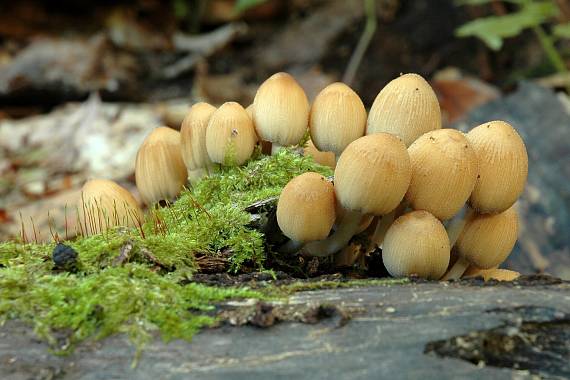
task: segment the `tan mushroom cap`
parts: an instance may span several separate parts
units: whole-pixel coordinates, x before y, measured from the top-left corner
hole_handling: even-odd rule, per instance
[[[181,140],[179,132],[167,127],[158,127],[151,132],[143,142],[137,154],[135,168],[135,174],[136,184],[143,200],[147,205],[162,200],[169,200],[177,196],[186,182],[187,178],[187,170],[184,164],[181,152]]]
[[[340,157],[335,170],[335,190],[337,198],[343,207],[349,210],[358,211],[363,214],[384,215],[396,208],[402,200],[409,186],[411,177],[411,166],[409,156],[406,147],[398,137],[387,133],[380,133],[362,137],[349,144]]]
[[[445,228],[440,221],[427,211],[420,210],[411,212],[400,217],[390,226],[384,239],[382,251],[382,256],[385,267],[392,276],[397,277],[415,275],[428,279],[440,279],[447,269],[450,259],[450,244]]]
[[[504,269],[495,268],[489,269],[470,269],[462,276],[465,278],[469,278],[482,277],[486,281],[492,280],[501,281],[513,281],[518,278],[521,274],[515,271]]]
[[[193,171],[199,169],[206,168],[212,165],[212,162],[208,155],[206,147],[206,132],[209,120],[216,108],[208,103],[201,102],[193,105],[181,124],[181,135],[182,155],[185,164],[189,171]]]
[[[252,121],[243,107],[235,102],[226,102],[213,113],[209,121],[206,133],[206,144],[208,155],[213,162],[230,166],[237,166],[241,165],[251,157],[256,143],[256,137]]]
[[[326,239],[335,221],[335,197],[333,185],[324,177],[318,173],[308,172],[294,178],[284,187],[279,199],[276,212],[278,224],[285,235],[296,242],[305,242]]]
[[[311,156],[314,160],[316,162],[321,165],[328,166],[334,169],[336,165],[336,159],[334,153],[330,152],[322,152],[317,149],[310,139],[305,146],[303,150],[303,156]]]
[[[442,128],[442,120],[440,106],[436,95],[427,81],[419,75],[410,73],[401,76],[388,83],[378,94],[369,112],[367,129],[366,134],[372,134],[382,132],[387,132],[400,136],[407,147],[420,136],[429,131]]]
[[[289,146],[297,144],[302,139],[308,127],[309,109],[309,103],[305,92],[291,75],[281,72],[273,75],[264,82],[259,88],[255,96],[254,101],[253,117],[256,130],[261,139],[283,146]]]
[[[505,121],[492,121],[481,125],[471,130],[466,136],[477,154],[479,162],[479,176],[469,202],[472,207],[481,213],[495,213],[504,211],[513,205],[524,189],[528,173],[528,158],[525,144],[515,129]]]
[[[475,267],[483,269],[489,269],[500,265],[508,256],[511,252],[516,242],[518,235],[518,215],[514,206],[501,213],[497,214],[477,214],[473,213],[468,219],[462,232],[459,237],[455,246],[457,253]]]
[[[133,227],[144,221],[143,214],[136,200],[130,192],[113,181],[104,179],[93,179],[86,182],[81,190],[81,196],[78,202],[77,208],[82,231],[87,235],[91,235],[103,232],[112,227],[118,226]]]
[[[317,96],[314,101],[310,111],[309,127],[312,141],[319,150],[326,152],[330,151],[339,156],[348,144],[364,135],[366,126],[366,110],[359,96],[348,86],[342,83],[338,82],[325,87]]]
[[[406,199],[413,209],[428,211],[441,220],[449,219],[458,213],[470,197],[476,182],[478,173],[477,155],[462,132],[451,129],[439,129],[426,133],[417,139],[408,149],[412,167],[412,176],[410,186],[406,194]]]

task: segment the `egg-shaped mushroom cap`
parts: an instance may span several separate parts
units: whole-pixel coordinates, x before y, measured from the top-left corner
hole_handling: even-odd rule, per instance
[[[257,140],[252,121],[243,107],[235,102],[226,102],[213,113],[209,121],[206,133],[206,144],[208,155],[213,162],[230,166],[237,166],[241,165],[251,157]]]
[[[327,152],[330,151],[339,156],[349,143],[364,135],[366,124],[366,110],[360,98],[350,87],[342,83],[338,82],[327,86],[318,94],[311,106],[309,124],[311,138],[317,148],[321,151]]]
[[[440,221],[427,211],[420,210],[411,212],[400,217],[391,225],[385,236],[382,249],[382,256],[385,267],[392,276],[397,277],[416,275],[428,279],[438,279],[442,277],[447,269],[450,259],[450,244],[446,230]]]
[[[151,132],[142,143],[137,154],[135,166],[135,176],[136,184],[143,201],[147,204],[151,204],[158,201],[171,199],[178,195],[187,180],[187,170],[183,161],[181,150],[181,140],[179,132],[167,127],[158,127]]]
[[[333,185],[322,175],[312,172],[307,172],[292,179],[283,189],[279,198],[276,212],[278,224],[285,235],[296,242],[305,242],[326,239],[335,221],[335,198]]]
[[[406,147],[398,137],[387,133],[380,133],[362,137],[349,144],[340,157],[335,170],[335,188],[336,196],[342,206],[350,210],[358,211],[364,214],[383,215],[388,213],[395,209],[402,200],[409,186],[411,177],[411,168],[409,156]]]
[[[209,119],[216,109],[214,106],[204,102],[199,102],[192,106],[182,122],[180,131],[181,135],[182,154],[186,167],[191,171],[211,166],[212,162],[208,155],[206,147],[206,132]]]
[[[497,266],[504,262],[512,250],[516,242],[518,235],[518,215],[514,206],[501,213],[497,214],[477,214],[473,213],[467,220],[465,226],[456,243],[455,249],[459,255],[465,259],[472,265],[478,268],[485,269],[489,269]]]
[[[441,220],[450,219],[459,212],[469,198],[474,188],[478,173],[477,155],[462,132],[451,129],[439,129],[426,133],[417,139],[408,149],[412,167],[412,174],[410,186],[406,194],[406,199],[413,209],[428,211]]]
[[[478,126],[467,133],[467,137],[478,157],[479,165],[479,176],[469,202],[472,207],[481,213],[495,213],[504,211],[513,205],[524,189],[528,173],[528,158],[525,144],[515,129],[509,124],[503,121],[492,121]]]
[[[330,152],[323,152],[318,150],[315,146],[310,139],[305,146],[303,150],[303,156],[311,156],[314,160],[316,162],[321,165],[328,166],[334,169],[336,165],[336,159],[334,153]]]
[[[382,132],[391,133],[400,136],[407,147],[420,136],[429,131],[441,128],[442,122],[440,106],[436,95],[427,81],[419,75],[411,73],[400,76],[388,83],[378,94],[369,112],[366,135]]]
[[[501,281],[513,281],[522,275],[518,272],[505,269],[493,268],[491,269],[478,269],[470,270],[464,274],[463,278],[469,278],[482,277],[486,281],[492,280]]]
[[[259,87],[254,99],[253,117],[256,130],[261,139],[267,141],[283,146],[289,146],[297,144],[303,137],[308,127],[309,109],[309,103],[305,92],[292,76],[286,73],[281,72],[273,75],[269,78]]]
[[[86,182],[81,190],[81,196],[78,201],[77,208],[79,215],[79,219],[82,225],[82,230],[88,235],[100,233],[112,227],[116,226],[135,227],[140,222],[141,224],[144,220],[143,214],[136,200],[129,191],[113,181],[105,179],[93,179]]]

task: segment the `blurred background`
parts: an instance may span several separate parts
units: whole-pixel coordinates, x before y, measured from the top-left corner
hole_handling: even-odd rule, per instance
[[[0,240],[20,236],[23,225],[29,240],[49,240],[56,230],[61,237],[75,234],[74,205],[84,180],[93,177],[110,178],[134,191],[134,158],[139,145],[150,130],[162,124],[178,129],[190,104],[200,100],[216,104],[231,100],[250,105],[258,85],[276,71],[286,71],[295,76],[311,99],[329,83],[341,80],[355,88],[368,108],[382,87],[401,73],[416,72],[428,78],[439,98],[446,126],[465,130],[491,119],[504,119],[514,124],[526,141],[530,159],[529,185],[519,204],[522,217],[521,238],[507,266],[525,273],[547,272],[570,279],[570,77],[570,2],[566,0],[220,0],[40,1],[0,2]]]

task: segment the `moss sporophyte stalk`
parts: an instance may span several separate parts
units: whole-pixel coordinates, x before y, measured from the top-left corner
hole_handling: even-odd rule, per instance
[[[0,242],[0,324],[12,318],[31,323],[37,335],[51,344],[55,350],[67,352],[76,343],[89,338],[97,339],[116,333],[126,333],[140,350],[151,337],[151,332],[157,330],[165,340],[176,338],[189,339],[201,328],[215,323],[215,317],[207,313],[215,303],[230,298],[267,298],[269,294],[242,288],[218,288],[192,283],[192,276],[196,269],[194,254],[215,255],[221,251],[230,252],[230,271],[237,272],[244,264],[262,271],[265,257],[263,233],[248,227],[252,217],[244,209],[252,203],[278,195],[286,184],[294,177],[311,170],[329,177],[332,173],[331,168],[318,165],[309,157],[302,157],[290,150],[283,149],[273,156],[256,155],[243,167],[225,167],[195,184],[192,189],[184,189],[174,204],[161,208],[152,208],[146,214],[141,226],[134,228],[115,227],[106,231],[64,242],[77,253],[77,266],[72,272],[56,269],[51,256],[56,244],[27,244],[20,242]],[[65,332],[66,340],[65,344],[55,337],[56,332]]]

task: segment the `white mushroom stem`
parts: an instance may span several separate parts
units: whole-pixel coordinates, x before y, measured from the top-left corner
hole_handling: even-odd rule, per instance
[[[442,277],[442,281],[454,280],[460,279],[469,266],[470,264],[465,258],[461,257],[459,257],[459,258],[449,271]]]
[[[453,247],[457,241],[466,224],[469,217],[473,214],[473,210],[469,208],[465,211],[458,214],[453,218],[450,221],[449,225],[447,226],[447,230],[450,243],[450,247],[454,248]]]
[[[305,243],[294,240],[289,240],[288,242],[284,244],[277,248],[277,252],[285,254],[290,254],[298,252],[305,244]]]
[[[337,227],[334,233],[325,239],[308,243],[303,249],[308,255],[313,256],[324,257],[329,256],[342,249],[356,233],[358,229],[362,216],[360,212],[350,210],[346,210],[341,223]]]
[[[283,146],[278,144],[274,142],[272,142],[271,147],[271,155],[275,155]]]
[[[370,239],[370,243],[368,247],[367,252],[372,252],[376,247],[381,247],[386,233],[396,218],[400,216],[407,207],[407,202],[402,201],[398,207],[391,212],[387,214],[382,216],[380,220],[377,224],[375,231]]]

